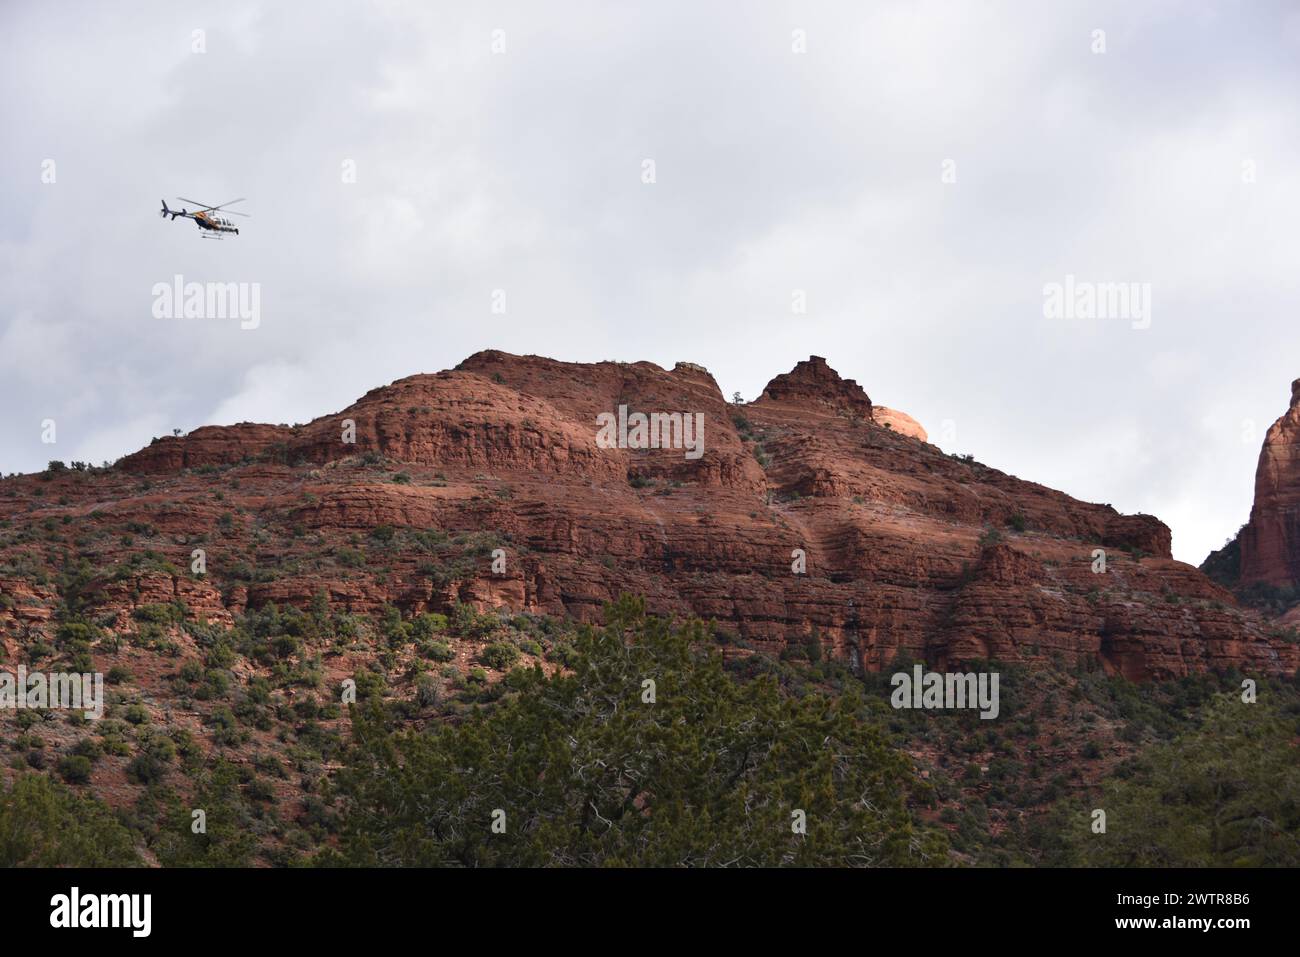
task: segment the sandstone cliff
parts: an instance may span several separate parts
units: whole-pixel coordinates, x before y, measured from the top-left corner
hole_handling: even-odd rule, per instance
[[[1240,532],[1240,580],[1243,585],[1259,583],[1285,588],[1300,587],[1300,379],[1293,381],[1290,407],[1267,431],[1257,466],[1254,502],[1249,522]]]

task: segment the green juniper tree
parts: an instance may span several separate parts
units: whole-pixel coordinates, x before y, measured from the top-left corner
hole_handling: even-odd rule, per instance
[[[142,864],[131,832],[118,821],[107,806],[92,797],[81,795],[41,774],[20,774],[9,788],[0,782],[0,867],[130,867]]]
[[[1065,861],[1088,866],[1131,867],[1300,866],[1300,761],[1294,739],[1297,731],[1295,716],[1287,717],[1263,701],[1246,705],[1235,692],[1211,698],[1201,726],[1147,752],[1127,776],[1110,778],[1091,807],[1106,811],[1106,833],[1092,833],[1090,808],[1074,804],[1056,820],[1064,841]]]
[[[891,747],[857,695],[789,697],[770,676],[742,683],[726,673],[703,622],[676,626],[645,614],[644,601],[626,597],[606,608],[606,626],[580,632],[566,670],[547,677],[536,667],[508,675],[512,693],[489,710],[425,731],[393,730],[381,703],[374,701],[354,714],[354,745],[337,784],[345,808],[341,851],[324,853],[321,863],[411,866],[812,866],[930,865],[947,863],[943,836],[913,820],[908,802],[924,790],[905,755]]]

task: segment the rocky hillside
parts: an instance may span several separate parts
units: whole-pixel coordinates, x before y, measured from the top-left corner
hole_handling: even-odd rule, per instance
[[[901,653],[936,664],[989,657],[1022,664],[1093,661],[1112,674],[1154,680],[1227,668],[1289,676],[1300,654],[1199,570],[1170,558],[1170,532],[1159,520],[1081,501],[928,444],[922,427],[905,414],[874,405],[863,389],[815,356],[773,379],[753,403],[729,404],[706,369],[683,362],[668,371],[648,362],[575,364],[487,351],[441,373],[414,375],[373,390],[344,410],[297,426],[242,424],[160,439],[109,469],[62,468],[0,482],[0,640],[9,661],[48,632],[67,585],[59,575],[72,562],[84,568],[76,599],[106,626],[127,630],[140,608],[172,603],[187,621],[227,624],[251,610],[318,603],[347,614],[447,612],[458,604],[590,621],[622,591],[645,595],[653,611],[714,618],[723,640],[770,654],[812,642],[855,670],[880,671]],[[1269,433],[1244,564],[1254,575],[1294,581],[1297,571],[1295,509],[1297,404]],[[665,448],[637,448],[636,413],[682,413],[662,423]],[[623,407],[628,441],[600,442],[602,413],[617,418]]]

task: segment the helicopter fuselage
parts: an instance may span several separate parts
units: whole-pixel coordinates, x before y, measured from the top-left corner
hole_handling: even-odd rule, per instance
[[[215,217],[206,212],[197,212],[191,216],[200,228],[220,232],[231,232],[238,233],[238,229],[227,221],[219,217]]]

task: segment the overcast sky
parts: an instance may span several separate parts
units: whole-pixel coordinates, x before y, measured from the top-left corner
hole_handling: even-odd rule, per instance
[[[769,378],[814,353],[863,385],[874,401],[915,415],[942,447],[1092,501],[1156,514],[1172,527],[1175,556],[1197,563],[1248,518],[1258,446],[1300,372],[1300,109],[1300,5],[1282,2],[1006,3],[539,3],[2,3],[0,19],[0,471],[36,471],[50,459],[111,461],[174,429],[241,421],[300,422],[344,407],[368,389],[411,373],[441,371],[483,347],[577,361],[701,362],[725,391],[753,399]],[[155,319],[153,287],[179,273],[188,281],[260,282],[260,325],[242,330],[237,319]],[[1043,285],[1081,281],[1150,283],[1151,321],[1045,318]],[[193,222],[159,220],[159,201],[180,195],[211,203],[248,196],[238,239],[201,242]],[[42,444],[43,420],[54,419],[57,442]],[[792,313],[794,290],[804,290],[807,313]],[[493,290],[504,290],[506,314],[492,312]]]

